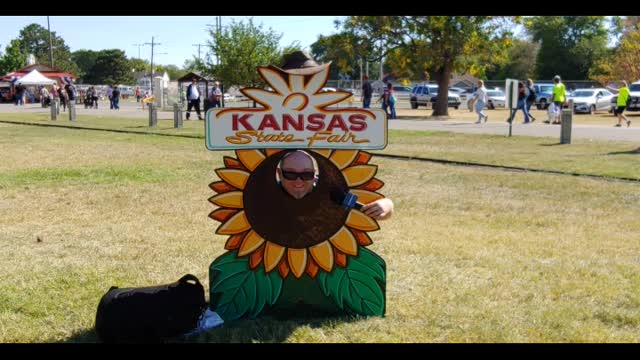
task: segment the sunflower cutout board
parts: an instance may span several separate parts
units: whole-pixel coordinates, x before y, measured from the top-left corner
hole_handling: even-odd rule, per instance
[[[210,308],[227,321],[246,317],[254,318],[266,313],[283,313],[295,316],[302,313],[385,315],[386,267],[383,259],[366,247],[373,243],[368,233],[380,229],[377,221],[355,208],[344,205],[345,194],[357,196],[358,203],[368,203],[385,197],[377,191],[385,184],[376,178],[377,166],[370,163],[371,155],[363,149],[383,149],[387,142],[387,115],[381,110],[329,107],[352,95],[346,92],[321,92],[329,72],[328,66],[311,75],[292,74],[273,66],[257,68],[260,74],[273,90],[246,88],[240,91],[260,104],[262,108],[229,108],[216,111],[210,109],[206,115],[206,145],[209,150],[234,149],[236,156],[224,156],[224,167],[215,170],[220,179],[209,185],[216,194],[208,200],[218,207],[209,216],[220,223],[215,233],[227,236],[224,253],[210,264]],[[295,149],[302,149],[313,158],[318,174],[312,191],[302,198],[297,199],[284,192],[276,175],[278,166],[284,156]]]

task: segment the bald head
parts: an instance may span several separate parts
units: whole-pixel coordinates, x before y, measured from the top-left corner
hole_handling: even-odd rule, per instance
[[[297,150],[287,154],[283,157],[277,170],[283,187],[288,194],[297,199],[301,199],[313,190],[313,186],[318,173],[315,161],[309,153],[301,150]]]

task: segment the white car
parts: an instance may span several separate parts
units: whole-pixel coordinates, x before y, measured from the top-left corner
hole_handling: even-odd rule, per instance
[[[582,112],[593,114],[597,111],[603,110],[608,111],[609,110],[611,101],[614,96],[614,94],[604,88],[590,88],[586,89],[578,89],[573,92],[572,95],[566,98],[573,100],[573,109],[575,113]]]
[[[449,90],[450,93],[453,93],[459,96],[461,101],[463,101],[463,102],[467,100],[470,93],[465,89],[457,87],[450,87]]]
[[[506,104],[505,95],[501,90],[488,90],[487,93],[487,100],[486,107],[490,109],[501,108],[505,108]]]

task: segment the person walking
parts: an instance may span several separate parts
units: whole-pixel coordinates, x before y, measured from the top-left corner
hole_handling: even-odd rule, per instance
[[[119,110],[120,91],[118,87],[116,86],[114,86],[112,90],[111,99],[112,109]]]
[[[195,107],[196,112],[199,120],[204,120],[201,116],[200,109],[200,96],[197,85],[197,78],[194,77],[191,84],[187,88],[187,94],[186,94],[188,102],[187,110],[186,115],[186,119],[189,120],[190,118],[190,113],[191,109]]]
[[[529,115],[527,111],[527,96],[528,92],[526,90],[524,83],[519,81],[518,84],[518,99],[516,112],[521,109],[524,115],[524,120],[523,124],[528,124],[530,121]]]
[[[554,119],[552,124],[561,124],[561,115],[563,106],[565,101],[566,89],[565,85],[561,81],[560,75],[556,75],[553,80],[555,84],[554,84],[552,92],[553,92],[553,97],[554,115]],[[549,121],[545,121],[545,123],[549,123]]]
[[[372,86],[367,75],[364,75],[363,79],[364,81],[362,88],[362,92],[363,108],[370,108],[371,100],[373,91]]]
[[[531,108],[534,103],[535,103],[536,99],[536,93],[534,85],[533,80],[529,78],[527,81],[526,91],[527,93],[526,102],[527,112],[531,120],[531,122],[535,122],[536,118],[531,114]]]
[[[488,116],[485,114],[483,112],[484,107],[487,100],[487,90],[484,85],[484,80],[479,80],[477,84],[478,87],[473,96],[473,102],[475,107],[475,111],[478,115],[478,119],[474,124],[478,124],[482,123],[483,117],[485,124],[488,120]]]
[[[614,127],[621,127],[623,119],[626,121],[627,127],[630,127],[631,121],[623,114],[630,96],[630,94],[626,80],[621,80],[622,86],[618,91],[618,95],[616,104],[616,108],[614,109],[614,113],[618,118],[618,123]]]

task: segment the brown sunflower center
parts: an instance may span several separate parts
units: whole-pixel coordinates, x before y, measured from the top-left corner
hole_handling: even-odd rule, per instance
[[[265,159],[251,174],[245,186],[243,197],[245,213],[252,229],[265,239],[282,246],[293,248],[306,248],[320,243],[327,240],[339,230],[345,223],[349,210],[335,202],[335,194],[347,191],[348,187],[342,173],[330,160],[314,152],[308,151],[318,163],[319,173],[319,180],[314,190],[301,199],[296,199],[287,194],[276,181],[275,176],[277,165],[281,158],[287,152],[283,151]]]

